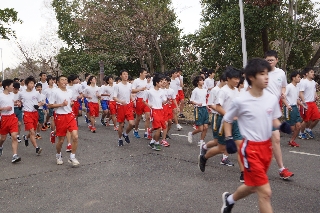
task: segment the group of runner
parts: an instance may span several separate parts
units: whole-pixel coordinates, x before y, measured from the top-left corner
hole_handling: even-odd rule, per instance
[[[238,162],[240,170],[240,181],[244,183],[232,194],[227,192],[223,194],[223,205],[221,212],[225,213],[230,212],[236,201],[254,192],[258,192],[260,212],[272,212],[270,199],[271,189],[268,180],[267,173],[273,153],[279,168],[280,178],[287,179],[295,175],[284,167],[280,144],[280,131],[293,135],[287,145],[294,147],[300,147],[295,141],[298,136],[302,139],[310,139],[314,138],[312,130],[318,123],[320,116],[316,103],[317,95],[313,68],[307,68],[301,72],[292,72],[290,76],[291,83],[287,85],[287,79],[284,71],[276,67],[278,60],[277,52],[271,50],[265,53],[265,59],[251,59],[243,72],[229,66],[216,83],[214,79],[215,74],[213,70],[207,70],[194,78],[191,83],[195,86],[189,101],[194,107],[194,116],[195,120],[194,131],[188,133],[188,141],[192,144],[194,135],[200,133],[200,153],[198,162],[200,170],[204,173],[207,160],[215,155],[222,154],[221,164],[229,166],[235,165],[228,159],[228,155],[238,151]],[[37,145],[37,139],[41,139],[40,131],[51,129],[50,141],[56,144],[56,162],[60,166],[63,162],[61,151],[66,136],[68,142],[66,151],[71,152],[68,162],[75,166],[80,164],[75,156],[78,144],[78,117],[83,114],[82,105],[86,107],[85,116],[89,129],[92,133],[96,133],[96,119],[100,119],[101,124],[108,127],[112,120],[114,130],[118,132],[117,146],[123,146],[125,142],[130,143],[129,135],[132,130],[134,138],[141,138],[138,128],[142,118],[145,123],[143,137],[150,140],[149,145],[153,150],[160,151],[162,146],[166,147],[170,146],[168,140],[172,122],[176,125],[177,130],[181,130],[182,126],[178,122],[178,118],[184,118],[183,112],[184,102],[182,69],[176,69],[164,74],[149,75],[146,69],[141,68],[137,79],[133,80],[129,78],[129,72],[121,69],[119,77],[107,76],[103,79],[104,83],[101,87],[97,87],[97,77],[85,73],[85,80],[80,82],[79,76],[75,75],[54,77],[41,72],[39,83],[31,76],[25,79],[6,79],[2,81],[0,99],[1,124],[0,157],[3,152],[3,144],[9,133],[11,137],[13,154],[12,163],[20,162],[21,158],[17,155],[18,144],[21,140],[20,135],[20,128],[23,121],[27,134],[22,136],[26,146],[31,142],[35,149],[37,156],[41,154],[42,148]],[[209,125],[210,112],[212,116],[211,127],[213,134],[213,140],[204,143]],[[285,122],[281,123],[278,119],[282,114],[279,103],[283,109]],[[100,108],[103,113],[100,118]]]

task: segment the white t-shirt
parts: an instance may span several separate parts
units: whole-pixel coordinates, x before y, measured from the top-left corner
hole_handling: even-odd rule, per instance
[[[217,100],[218,91],[220,90],[220,87],[216,86],[210,91],[209,95],[207,105],[215,105]],[[218,112],[210,108],[211,112],[214,113],[218,113]]]
[[[232,102],[235,98],[239,96],[240,93],[239,92],[237,88],[232,89],[231,90],[227,84],[221,88],[218,92],[216,103],[217,104],[221,105],[225,111],[226,112],[228,112],[230,110]]]
[[[180,83],[181,81],[183,85],[183,77],[181,74],[180,76],[175,79],[177,79],[179,83],[178,90],[182,90],[182,86],[181,88]]]
[[[113,100],[114,86],[106,85],[108,86],[103,85],[100,90],[101,94],[106,94],[110,96],[101,96],[101,100],[104,100],[115,101]]]
[[[58,114],[68,114],[72,112],[72,106],[71,108],[72,98],[72,91],[67,89],[66,91],[62,91],[60,88],[56,88],[51,95],[49,100],[49,104],[62,104],[65,100],[68,102],[67,106],[66,106],[55,108],[55,112]]]
[[[299,90],[298,86],[295,86],[291,83],[286,86],[286,99],[289,105],[297,105],[297,101],[299,97]]]
[[[38,111],[34,108],[34,105],[39,105],[37,104],[41,101],[41,97],[39,92],[34,89],[30,92],[29,92],[26,90],[19,93],[19,99],[22,103],[23,107],[23,111],[32,112]]]
[[[144,99],[145,101],[148,100],[148,104],[151,105],[152,109],[162,109],[162,103],[167,100],[166,94],[164,89],[160,89],[156,90],[153,88],[151,89],[146,91],[146,95]]]
[[[40,81],[37,83],[41,83],[42,85],[42,90],[44,90],[48,88],[49,86],[47,82],[44,82],[44,83]]]
[[[127,105],[128,104],[130,103],[131,94],[132,90],[132,86],[131,83],[124,84],[121,82],[114,87],[114,92],[113,97],[115,97],[122,101],[125,101]]]
[[[282,88],[287,86],[287,81],[285,73],[282,69],[276,68],[274,69],[276,70],[268,72],[269,78],[269,80],[267,88],[264,89],[266,90],[273,94],[274,94],[279,100],[282,92]]]
[[[178,93],[178,91],[180,86],[180,82],[178,78],[175,78],[173,81],[171,78],[170,85],[170,89],[171,87],[174,91],[175,97]]]
[[[87,86],[88,88],[87,81],[83,81],[84,82],[81,82],[83,92]]]
[[[87,98],[87,101],[90,102],[94,103],[98,103],[98,99],[97,94],[99,95],[100,89],[98,86],[87,86],[84,91],[84,95],[87,96],[91,97],[91,99]]]
[[[0,108],[11,106],[11,110],[5,111],[6,110],[1,111],[1,115],[10,115],[14,113],[14,94],[12,93],[10,93],[7,95],[2,92],[1,94],[0,92]]]
[[[48,101],[50,97],[54,90],[58,88],[52,87],[53,88],[48,87],[47,89],[43,90],[42,91],[42,95],[43,93],[46,97]]]
[[[316,84],[317,83],[313,80],[304,79],[303,81],[300,81],[300,83],[299,87],[300,91],[304,92],[304,96],[305,102],[314,102],[315,100]]]
[[[74,101],[76,101],[81,93],[83,92],[82,87],[80,84],[73,84],[72,86],[68,85],[67,84],[67,89],[71,90],[73,92],[72,99]]]
[[[148,82],[146,86],[147,90],[148,90],[152,88],[154,88],[153,83],[151,80],[149,83]]]
[[[40,102],[43,102],[41,103],[46,104],[46,96],[44,94],[40,93]],[[43,105],[38,107],[40,108],[38,109],[43,109]]]
[[[132,84],[132,89],[139,89],[145,87],[147,87],[147,79],[141,80],[143,79],[138,78],[134,80]],[[139,98],[143,98],[145,95],[145,91],[140,91],[136,93],[136,97]]]
[[[208,78],[205,79],[204,84],[204,89],[205,87],[208,91],[207,92],[208,95],[210,92],[212,88],[213,90],[215,83],[215,81],[213,77],[212,79],[208,77]]]
[[[20,100],[19,99],[19,93],[21,92],[17,92],[16,94],[12,92],[14,95],[14,101]],[[19,106],[15,106],[13,107],[17,107]]]
[[[278,101],[277,97],[265,90],[264,90],[262,96],[257,98],[252,96],[248,90],[242,95],[233,100],[232,105],[229,109],[224,116],[224,121],[232,124],[234,117],[238,117],[238,124],[240,131],[242,135],[245,139],[258,142],[267,140],[271,138],[272,134],[273,120],[281,117],[281,112]]]
[[[201,89],[197,87],[192,91],[192,92],[191,96],[190,101],[192,101],[196,103],[201,103],[203,107],[207,105],[206,102],[207,89],[203,88]]]
[[[20,85],[19,91],[25,91],[27,89],[26,85],[22,85],[24,86]]]

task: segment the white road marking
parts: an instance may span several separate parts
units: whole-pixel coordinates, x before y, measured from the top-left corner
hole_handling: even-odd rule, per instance
[[[288,152],[299,154],[305,155],[314,156],[320,157],[320,155],[303,152],[291,151]]]

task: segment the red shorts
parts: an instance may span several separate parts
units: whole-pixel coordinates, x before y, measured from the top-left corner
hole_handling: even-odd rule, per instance
[[[152,125],[153,129],[157,129],[159,128],[166,129],[166,127],[164,118],[165,114],[164,116],[164,110],[162,109],[152,109],[151,113],[152,121]]]
[[[109,101],[109,111],[111,115],[115,115],[117,111],[117,106],[116,101]]]
[[[79,111],[80,103],[76,100],[77,101],[73,101],[73,103],[72,110],[75,116],[77,117],[79,115]]]
[[[307,122],[310,121],[314,121],[320,119],[320,115],[319,110],[315,102],[307,102],[308,108],[305,112],[305,116],[304,116],[303,120]]]
[[[78,129],[76,118],[74,114],[73,113],[65,114],[56,114],[55,112],[54,118],[56,129],[56,136],[61,137],[67,136],[66,135],[67,131],[71,132]]]
[[[178,90],[178,93],[176,97],[177,104],[179,104],[183,99],[184,101],[185,96],[184,98],[184,94],[183,90]]]
[[[279,103],[280,109],[282,109],[283,105],[283,103],[281,99],[280,98]]]
[[[1,122],[0,135],[8,135],[6,134],[10,133],[18,132],[18,118],[14,115],[16,114],[13,114],[9,115],[2,115],[1,118]]]
[[[25,131],[28,131],[32,129],[36,130],[37,129],[38,119],[38,113],[37,111],[33,112],[24,111],[23,113],[24,113],[23,119],[25,127]]]
[[[261,186],[269,182],[267,174],[268,169],[272,160],[272,143],[270,138],[269,140],[260,142],[256,142],[244,140],[243,141],[240,146],[240,152],[239,152],[241,160],[244,166],[244,175],[245,185],[250,186]]]
[[[136,101],[136,108],[135,106],[136,114],[138,115],[142,115],[143,113],[150,112],[150,108],[143,102],[143,98],[138,98]]]
[[[168,121],[173,119],[173,112],[172,108],[170,104],[165,104],[164,106],[163,104],[164,117],[165,119],[163,120]]]
[[[126,120],[134,120],[133,109],[133,104],[129,103],[130,104],[123,105],[117,104],[117,122],[122,123]]]
[[[90,116],[97,117],[99,117],[99,105],[98,103],[88,102],[88,104],[89,112]]]

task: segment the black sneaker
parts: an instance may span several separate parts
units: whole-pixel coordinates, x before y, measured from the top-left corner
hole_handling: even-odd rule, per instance
[[[3,148],[4,147],[0,148],[0,156],[4,155],[3,154]]]
[[[222,165],[230,166],[234,166],[234,163],[233,163],[227,158],[223,159],[222,159],[220,163]]]
[[[166,139],[171,139],[171,138],[168,133],[166,136]]]
[[[151,149],[155,149],[155,144],[150,142],[149,145],[149,146]]]
[[[246,182],[244,180],[244,172],[241,172],[240,177],[240,182],[242,183]]]
[[[12,158],[12,163],[15,163],[21,161],[21,157],[17,156],[19,155],[14,155]]]
[[[20,137],[17,137],[18,144],[19,143],[21,143],[21,141]]]
[[[202,147],[206,144],[203,144],[201,147],[200,155],[204,156],[207,152],[207,150]]]
[[[23,138],[25,142],[25,143],[26,148],[29,144],[28,139],[26,135],[23,135]]]
[[[102,119],[100,120],[102,125],[105,126],[106,126],[106,124],[104,120],[105,119]]]
[[[199,155],[198,160],[198,165],[201,171],[204,172],[205,170],[206,163],[207,159],[205,159],[204,155]]]
[[[234,204],[229,204],[227,200],[227,199],[231,194],[228,192],[224,192],[222,195],[222,197],[223,205],[221,209],[221,213],[231,213],[232,207],[233,209]]]
[[[41,154],[42,150],[42,148],[38,147],[36,149],[36,154],[39,155]]]
[[[118,140],[118,146],[123,146],[123,140]]]
[[[129,143],[130,143],[130,140],[128,134],[126,137],[123,133],[123,136],[126,142]]]

